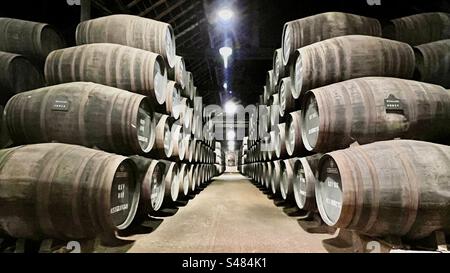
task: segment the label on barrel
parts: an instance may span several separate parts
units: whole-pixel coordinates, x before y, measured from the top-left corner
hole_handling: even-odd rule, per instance
[[[67,112],[68,111],[70,106],[70,102],[65,98],[62,98],[60,97],[55,99],[52,105],[52,111],[63,111]]]
[[[390,94],[385,100],[385,104],[386,112],[389,113],[403,113],[403,106],[401,100],[395,97],[394,95]]]

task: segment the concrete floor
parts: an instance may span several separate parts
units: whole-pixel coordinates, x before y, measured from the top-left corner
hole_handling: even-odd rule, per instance
[[[168,252],[240,252],[249,253],[268,252],[272,253],[295,252],[327,252],[321,241],[335,236],[327,234],[309,234],[301,228],[296,217],[290,217],[283,210],[283,206],[276,206],[276,202],[260,191],[257,187],[244,177],[238,174],[224,174],[216,179],[198,195],[186,205],[182,207],[172,216],[155,220],[157,224],[154,231],[148,234],[136,235],[126,238],[136,240],[126,252],[143,252],[147,253]]]

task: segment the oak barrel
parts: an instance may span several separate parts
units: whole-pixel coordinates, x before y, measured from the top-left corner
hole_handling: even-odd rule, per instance
[[[4,105],[10,97],[18,93],[34,89],[45,86],[45,81],[43,76],[36,66],[21,55],[14,54],[0,51],[0,88],[1,92],[0,97],[0,103]]]
[[[172,134],[171,130],[173,122],[173,119],[169,116],[164,114],[156,113],[155,112],[154,117],[156,125],[154,133],[155,135],[155,143],[153,148],[150,153],[153,156],[157,158],[166,159],[171,157],[173,152]]]
[[[284,25],[282,37],[282,43],[283,61],[284,65],[288,64],[293,56],[294,51],[302,47],[334,37],[359,34],[359,35],[380,36],[382,35],[380,22],[376,19],[347,13],[337,12],[327,12],[288,22]]]
[[[296,51],[294,55],[295,63],[294,72],[291,76],[293,93],[293,97],[302,99],[304,93],[311,89],[350,79],[368,76],[381,76],[412,79],[415,65],[415,57],[412,47],[404,43],[376,37],[357,35],[350,35],[341,37],[334,38],[301,48]]]
[[[285,138],[286,144],[285,142],[287,154],[292,157],[295,156],[304,156],[308,154],[307,150],[304,146],[302,139],[301,126],[302,119],[301,111],[296,111],[289,114],[286,118],[286,134]]]
[[[355,141],[361,144],[390,139],[399,138],[433,141],[444,143],[449,143],[450,135],[450,93],[441,86],[402,79],[379,77],[368,77],[350,80],[311,90],[305,97],[303,106],[301,130],[303,143],[309,151],[326,152],[347,147]]]
[[[434,12],[427,13],[422,13],[390,20],[390,22],[383,27],[383,36],[387,38],[407,43],[413,46],[450,38],[450,13]]]
[[[294,175],[293,184],[293,190],[296,203],[298,208],[302,210],[309,211],[317,211],[317,208],[315,196],[315,186],[317,182],[316,175],[317,174],[319,161],[323,155],[321,154],[316,154],[308,157],[298,158],[294,159],[293,168]]]
[[[287,159],[282,161],[284,163],[280,163],[282,171],[281,179],[280,184],[280,192],[283,199],[289,202],[294,200],[293,183],[294,176],[293,169],[293,159]]]
[[[159,161],[165,165],[164,179],[165,187],[163,202],[163,208],[166,208],[172,205],[172,203],[177,201],[178,197],[180,184],[179,177],[179,167],[177,163],[164,160]]]
[[[353,230],[373,236],[402,236],[412,239],[420,239],[428,236],[438,230],[450,235],[450,167],[450,147],[442,145],[409,140],[394,140],[374,143],[329,153],[320,160],[318,182],[316,186],[316,199],[320,214],[325,223],[331,226]]]
[[[133,156],[129,158],[136,164],[137,168],[137,178],[140,183],[141,188],[140,189],[141,192],[139,201],[139,205],[137,213],[140,216],[146,216],[160,210],[163,202],[164,195],[165,189],[165,185],[163,177],[164,175],[165,165],[160,162],[156,160],[149,159],[139,156]]]
[[[43,142],[58,142],[82,145],[88,147],[96,147],[106,151],[127,155],[146,154],[152,149],[155,141],[155,126],[151,109],[146,97],[119,89],[93,83],[79,82],[74,82],[42,88],[18,94],[11,98],[5,108],[5,117],[12,140],[17,144],[29,144]]]
[[[291,78],[288,77],[286,78],[281,79],[279,86],[279,104],[280,116],[283,117],[289,113],[297,109],[298,105],[297,101],[294,97],[292,89],[292,83]]]
[[[0,151],[0,229],[15,238],[44,239],[50,238],[63,240],[74,239],[94,238],[98,235],[128,228],[134,217],[139,203],[140,185],[136,178],[136,167],[133,161],[121,156],[73,145],[50,143],[15,147]]]
[[[34,62],[38,65],[42,65],[51,51],[66,47],[62,36],[53,28],[48,24],[9,18],[0,18],[0,51],[15,53],[25,56]]]
[[[178,84],[179,84],[182,89],[186,88],[187,84],[190,84],[187,73],[184,59],[180,56],[175,56],[175,63],[173,68],[169,68],[168,71],[168,76],[170,80],[174,81]]]
[[[54,51],[47,57],[45,68],[45,75],[48,85],[78,81],[93,82],[106,85],[149,96],[153,102],[161,105],[166,101],[167,72],[163,58],[158,54],[126,46],[105,43],[83,45]]]
[[[170,24],[138,16],[117,14],[86,21],[80,23],[76,30],[76,37],[77,45],[99,43],[114,43],[141,49],[159,54],[163,57],[167,64],[172,68],[175,64],[175,57],[176,45],[174,32]]]
[[[415,79],[420,81],[427,82],[440,85],[446,88],[450,88],[450,38],[445,40],[439,41],[421,45],[414,47],[414,49],[416,56],[416,62]]]

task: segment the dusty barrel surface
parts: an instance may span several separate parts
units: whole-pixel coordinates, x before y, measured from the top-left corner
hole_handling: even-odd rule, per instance
[[[167,115],[158,113],[154,113],[155,124],[156,123],[154,134],[155,134],[155,143],[153,148],[150,153],[153,156],[160,158],[169,158],[172,156],[173,150],[172,134],[171,130],[173,122],[173,119]]]
[[[308,150],[318,152],[326,152],[347,147],[356,140],[359,144],[364,144],[384,140],[399,138],[433,141],[444,143],[448,143],[450,136],[450,93],[441,86],[408,80],[378,77],[367,77],[343,82],[312,90],[305,97],[302,118],[302,139],[305,146]]]
[[[414,47],[414,49],[416,56],[416,64],[415,79],[421,81],[437,84],[442,86],[446,88],[450,88],[450,38],[445,40],[439,41],[421,45]]]
[[[50,53],[46,61],[45,68],[45,76],[48,84],[55,84],[78,81],[93,82],[110,86],[145,95],[150,97],[154,103],[163,104],[166,98],[167,77],[167,73],[164,61],[160,55],[143,50],[116,44],[99,43],[95,44],[84,45],[57,50]]]
[[[124,157],[73,145],[51,143],[22,146],[0,151],[0,229],[13,237],[39,239],[49,238],[64,239],[72,239],[93,238],[102,233],[125,229],[132,222],[138,206],[139,198],[139,184],[136,179],[136,167],[132,161]]]
[[[318,182],[316,186],[316,196],[318,208],[322,218],[328,225],[355,230],[374,236],[396,235],[417,239],[423,238],[438,230],[450,233],[450,212],[449,205],[450,187],[448,181],[450,181],[450,146],[407,140],[395,140],[375,143],[329,153],[320,160]]]
[[[164,196],[165,188],[165,184],[163,179],[164,171],[165,166],[160,162],[156,160],[149,159],[142,157],[138,156],[134,156],[129,158],[136,164],[137,168],[137,178],[140,183],[141,191],[137,213],[140,216],[145,216],[152,213],[157,211],[161,208]]]
[[[298,49],[305,46],[331,38],[346,35],[358,35],[381,36],[381,25],[377,19],[352,14],[337,12],[328,12],[288,22],[284,25],[282,37],[282,43],[283,61],[284,65],[288,64],[293,56],[293,53]]]
[[[40,23],[9,18],[0,18],[0,51],[10,52],[23,55],[32,60],[38,64],[43,64],[51,51],[66,47],[62,38],[58,32],[48,24]]]
[[[147,100],[144,96],[118,89],[93,83],[77,82],[47,87],[18,94],[11,98],[5,108],[5,117],[11,137],[16,144],[25,144],[54,141],[71,144],[77,144],[89,147],[97,147],[103,150],[124,154],[146,154],[151,150],[155,141],[153,113]]]
[[[0,51],[0,87],[1,91],[0,100],[1,103],[6,103],[9,98],[15,94],[45,86],[45,81],[43,76],[35,66],[23,56],[15,54]]]
[[[159,54],[163,57],[170,67],[175,66],[175,54],[176,48],[174,32],[172,28],[169,24],[150,19],[137,16],[127,15],[112,15],[82,22],[78,26],[76,32],[76,39],[77,45],[99,43],[110,43],[123,45],[141,49]]]
[[[163,202],[163,207],[166,208],[172,204],[173,202],[177,201],[178,197],[180,184],[179,177],[179,167],[177,163],[164,160],[159,161],[165,165],[164,178],[165,188]]]
[[[187,73],[184,59],[180,56],[175,56],[175,64],[173,68],[169,68],[168,71],[168,77],[179,84],[182,89],[186,88],[187,84],[190,84]]]
[[[386,39],[375,37],[356,35],[347,36],[334,38],[298,49],[295,53],[295,66],[292,70],[296,71],[291,76],[294,97],[302,99],[304,93],[311,89],[350,79],[369,76],[381,76],[412,79],[415,65],[415,57],[412,47],[404,43]]]
[[[450,37],[450,13],[431,12],[429,13],[425,13],[408,16],[391,20],[383,29],[383,36],[387,38],[404,42],[413,45],[417,45],[424,44],[440,40],[449,39]]]
[[[310,211],[317,211],[316,201],[315,196],[315,185],[317,182],[316,175],[318,168],[319,161],[323,154],[317,154],[311,156],[300,158],[294,159],[293,166],[294,177],[293,182],[293,190],[296,203],[299,209]]]

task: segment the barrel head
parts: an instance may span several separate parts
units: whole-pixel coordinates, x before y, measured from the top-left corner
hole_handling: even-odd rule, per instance
[[[126,228],[130,224],[134,217],[133,208],[137,200],[135,200],[136,186],[136,180],[133,166],[130,162],[124,161],[118,167],[113,179],[111,187],[110,204],[110,210],[111,218],[113,225],[120,229]]]
[[[317,101],[313,94],[311,93],[305,98],[305,110],[302,116],[302,136],[303,142],[306,148],[310,151],[314,150],[318,141],[319,135],[319,126],[320,122],[319,115],[319,111]]]
[[[335,225],[338,221],[341,215],[343,199],[343,194],[341,176],[337,165],[334,159],[326,154],[320,164],[318,181],[316,184],[316,199],[320,214],[325,223],[331,226]]]

